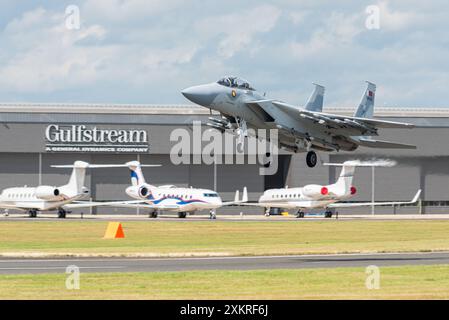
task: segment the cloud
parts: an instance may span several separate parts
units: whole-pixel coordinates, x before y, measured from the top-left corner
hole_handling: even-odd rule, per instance
[[[382,29],[384,28],[389,31],[395,31],[402,30],[408,28],[413,24],[417,22],[420,18],[419,13],[410,11],[405,11],[393,10],[391,9],[388,1],[382,1],[378,4],[380,11],[380,26]]]
[[[214,3],[198,0],[184,1],[104,0],[74,0],[80,6],[81,30],[69,30],[65,28],[65,9],[59,2],[43,1],[37,6],[31,2],[24,2],[17,6],[0,10],[3,22],[0,27],[0,100],[52,101],[150,103],[186,103],[179,90],[190,85],[213,81],[225,74],[234,74],[246,78],[257,88],[276,98],[302,104],[312,91],[311,81],[326,85],[326,105],[339,106],[352,106],[357,104],[365,85],[364,79],[378,83],[377,104],[446,106],[445,98],[449,69],[449,35],[446,31],[448,26],[449,3],[439,0],[431,5],[416,0],[374,1],[380,8],[380,30],[369,30],[365,27],[366,13],[364,4],[354,0],[347,0],[344,5],[330,5],[328,1],[301,1],[285,0],[265,2],[251,0],[244,3],[233,0],[223,3]]]
[[[81,11],[81,15],[86,15],[89,20],[106,21],[117,23],[123,23],[128,24],[136,21],[147,20],[152,17],[157,16],[174,9],[180,6],[184,2],[180,0],[153,0],[149,1],[145,0],[87,0],[83,5]]]
[[[295,11],[288,13],[288,18],[294,25],[298,25],[304,22],[307,12],[303,11]]]
[[[96,79],[95,71],[100,65],[102,60],[110,54],[111,49],[106,47],[87,47],[77,44],[83,41],[98,40],[102,38],[106,32],[101,26],[93,25],[76,32],[66,29],[64,25],[64,13],[50,12],[40,8],[24,13],[21,18],[17,18],[7,25],[3,37],[5,42],[9,44],[9,57],[6,62],[0,65],[0,87],[4,90],[20,92],[49,92],[80,83],[90,83]]]
[[[302,42],[293,41],[289,46],[292,53],[297,59],[306,59],[312,56],[328,50],[334,50],[339,47],[352,45],[355,37],[364,31],[362,27],[362,16],[359,14],[351,14],[349,15],[338,12],[332,12],[325,20],[323,25],[315,30],[308,41]]]
[[[33,10],[25,12],[21,17],[13,19],[6,27],[2,35],[4,42],[8,43],[8,54],[4,54],[3,61],[0,65],[0,90],[6,92],[41,94],[56,92],[69,89],[85,88],[115,79],[119,79],[123,82],[135,83],[135,78],[146,83],[152,80],[156,80],[155,75],[160,76],[179,65],[190,62],[196,51],[195,46],[182,46],[175,48],[156,48],[146,47],[139,44],[108,43],[104,41],[109,31],[103,25],[84,23],[82,28],[78,30],[68,30],[65,26],[64,13],[37,8]]]
[[[216,36],[222,36],[218,46],[218,53],[225,58],[230,58],[240,51],[249,48],[256,34],[261,33],[265,33],[271,30],[275,25],[281,14],[281,10],[274,6],[268,5],[255,7],[250,10],[245,10],[241,12],[224,15],[209,17],[196,23],[195,28],[196,32],[206,39],[212,38]]]

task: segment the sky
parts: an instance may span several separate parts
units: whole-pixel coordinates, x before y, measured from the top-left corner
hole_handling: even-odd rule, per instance
[[[135,104],[186,104],[190,103],[179,93],[182,89],[193,85],[212,82],[225,75],[239,76],[249,81],[251,85],[268,96],[294,104],[303,105],[313,89],[313,82],[326,86],[325,107],[355,107],[364,91],[366,79],[377,84],[376,105],[400,107],[449,107],[447,96],[449,79],[449,2],[441,0],[429,1],[406,0],[386,1],[363,1],[279,0],[275,1],[131,0],[30,1],[24,0],[0,1],[0,102],[126,103]],[[79,25],[73,10],[74,5],[79,13]],[[375,6],[377,11],[367,10],[367,6]]]

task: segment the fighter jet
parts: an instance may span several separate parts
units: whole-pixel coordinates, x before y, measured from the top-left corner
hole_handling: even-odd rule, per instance
[[[415,149],[416,147],[411,145],[373,139],[372,136],[378,136],[378,128],[414,128],[412,124],[373,119],[374,103],[376,85],[369,82],[360,103],[352,117],[322,112],[324,92],[324,87],[315,84],[315,89],[305,106],[301,107],[266,97],[251,86],[247,81],[237,77],[225,77],[216,82],[182,89],[182,94],[190,101],[220,113],[221,117],[209,117],[210,121],[207,125],[223,131],[231,130],[239,137],[238,141],[243,141],[248,135],[248,128],[259,129],[278,129],[279,147],[295,152],[307,152],[306,162],[309,167],[314,167],[317,163],[317,155],[315,150],[329,152],[342,150],[347,151],[354,151],[360,146],[376,148]]]

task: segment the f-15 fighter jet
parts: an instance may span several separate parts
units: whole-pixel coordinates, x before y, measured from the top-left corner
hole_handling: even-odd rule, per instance
[[[266,97],[255,89],[246,81],[237,77],[225,77],[216,82],[195,86],[182,90],[182,94],[190,101],[220,113],[221,117],[211,117],[209,125],[222,131],[233,130],[239,137],[239,141],[243,141],[244,137],[248,136],[248,128],[261,129],[278,129],[279,147],[295,152],[307,152],[306,162],[309,167],[314,167],[317,162],[317,155],[315,150],[329,152],[342,150],[347,151],[354,151],[360,146],[375,148],[416,149],[416,146],[387,141],[376,140],[371,137],[378,136],[378,128],[414,128],[412,124],[373,119],[374,104],[376,85],[369,82],[360,103],[352,117],[322,112],[324,87],[317,85],[309,100],[304,107],[294,105]]]

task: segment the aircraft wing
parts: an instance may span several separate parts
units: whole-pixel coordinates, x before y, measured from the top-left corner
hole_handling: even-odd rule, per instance
[[[23,211],[27,211],[30,209],[28,208],[23,208],[17,207],[14,205],[8,205],[2,204],[1,206],[0,204],[0,209],[11,209]]]
[[[127,201],[119,202],[116,201],[112,202],[89,202],[77,201],[75,202],[66,204],[61,207],[63,207],[67,209],[86,208],[90,207],[107,206],[111,206],[115,204],[126,202]]]
[[[421,189],[420,188],[412,200],[408,202],[371,202],[351,203],[333,203],[328,205],[327,207],[330,208],[335,208],[354,207],[375,206],[401,205],[412,204],[416,203],[419,199],[421,193]]]
[[[258,202],[252,203],[244,202],[246,203],[239,202],[241,203],[236,203],[236,205],[243,206],[261,207],[266,207],[267,205],[268,204]]]
[[[68,208],[79,208],[93,206],[104,206],[115,207],[134,208],[155,209],[166,210],[173,209],[178,209],[181,207],[178,205],[158,205],[150,204],[146,202],[139,200],[133,200],[129,201],[121,201],[103,202],[79,203],[75,203],[67,205]]]
[[[379,128],[406,128],[411,129],[415,127],[415,125],[414,124],[383,120],[370,118],[350,117],[343,117],[343,116],[340,118],[349,119],[355,121],[360,121]]]
[[[338,128],[349,127],[357,129],[361,132],[369,131],[373,131],[377,128],[414,128],[413,124],[390,121],[377,119],[357,117],[346,116],[320,112],[316,112],[298,108],[298,107],[285,103],[277,101],[272,101],[271,103],[286,113],[294,117],[301,117],[311,121],[332,127]]]

